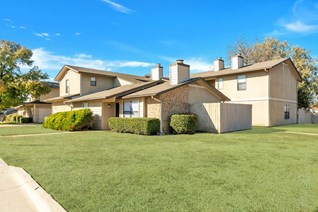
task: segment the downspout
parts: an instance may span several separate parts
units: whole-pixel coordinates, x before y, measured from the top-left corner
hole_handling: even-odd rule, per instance
[[[162,101],[159,99],[153,96],[151,96],[152,99],[160,103],[160,134],[163,135],[163,131],[162,120]]]

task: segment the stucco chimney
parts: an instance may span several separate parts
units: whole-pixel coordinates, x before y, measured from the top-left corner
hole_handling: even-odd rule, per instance
[[[231,61],[231,69],[234,70],[238,69],[242,67],[243,67],[243,58],[239,53],[238,55],[232,56]]]
[[[170,83],[171,85],[175,85],[183,82],[189,79],[190,77],[190,65],[185,64],[184,65],[183,60],[176,60],[176,62],[170,65]]]
[[[222,57],[217,58],[219,59],[214,60],[214,71],[219,71],[224,69],[224,59],[223,61]]]
[[[151,79],[154,80],[159,80],[163,78],[163,68],[159,62],[155,67],[152,68],[151,73]]]

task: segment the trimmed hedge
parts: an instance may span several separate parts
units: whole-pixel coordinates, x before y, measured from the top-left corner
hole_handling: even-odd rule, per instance
[[[22,115],[19,115],[16,113],[12,114],[11,114],[5,117],[5,122],[9,122],[12,123],[12,122],[16,123],[20,123],[20,119],[22,118]]]
[[[194,134],[198,128],[198,116],[195,114],[175,114],[170,116],[170,126],[172,130],[173,133],[180,134]]]
[[[110,129],[113,131],[121,133],[130,133],[142,135],[155,135],[160,132],[160,123],[159,119],[153,118],[124,118],[112,117],[108,119]]]
[[[77,110],[64,112],[59,112],[51,115],[45,118],[43,125],[45,128],[56,129],[54,130],[74,131],[78,131],[87,129],[91,129],[94,118],[91,110],[86,108],[86,109]]]
[[[20,123],[33,123],[33,118],[31,117],[21,117],[20,119]]]

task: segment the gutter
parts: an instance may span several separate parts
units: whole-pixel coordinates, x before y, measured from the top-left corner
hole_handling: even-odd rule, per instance
[[[160,135],[161,135],[165,134],[163,133],[162,118],[162,101],[159,99],[153,96],[151,96],[152,99],[160,103]]]

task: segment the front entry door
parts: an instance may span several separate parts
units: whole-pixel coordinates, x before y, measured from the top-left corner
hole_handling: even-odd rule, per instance
[[[119,117],[119,103],[116,103],[116,117]]]

